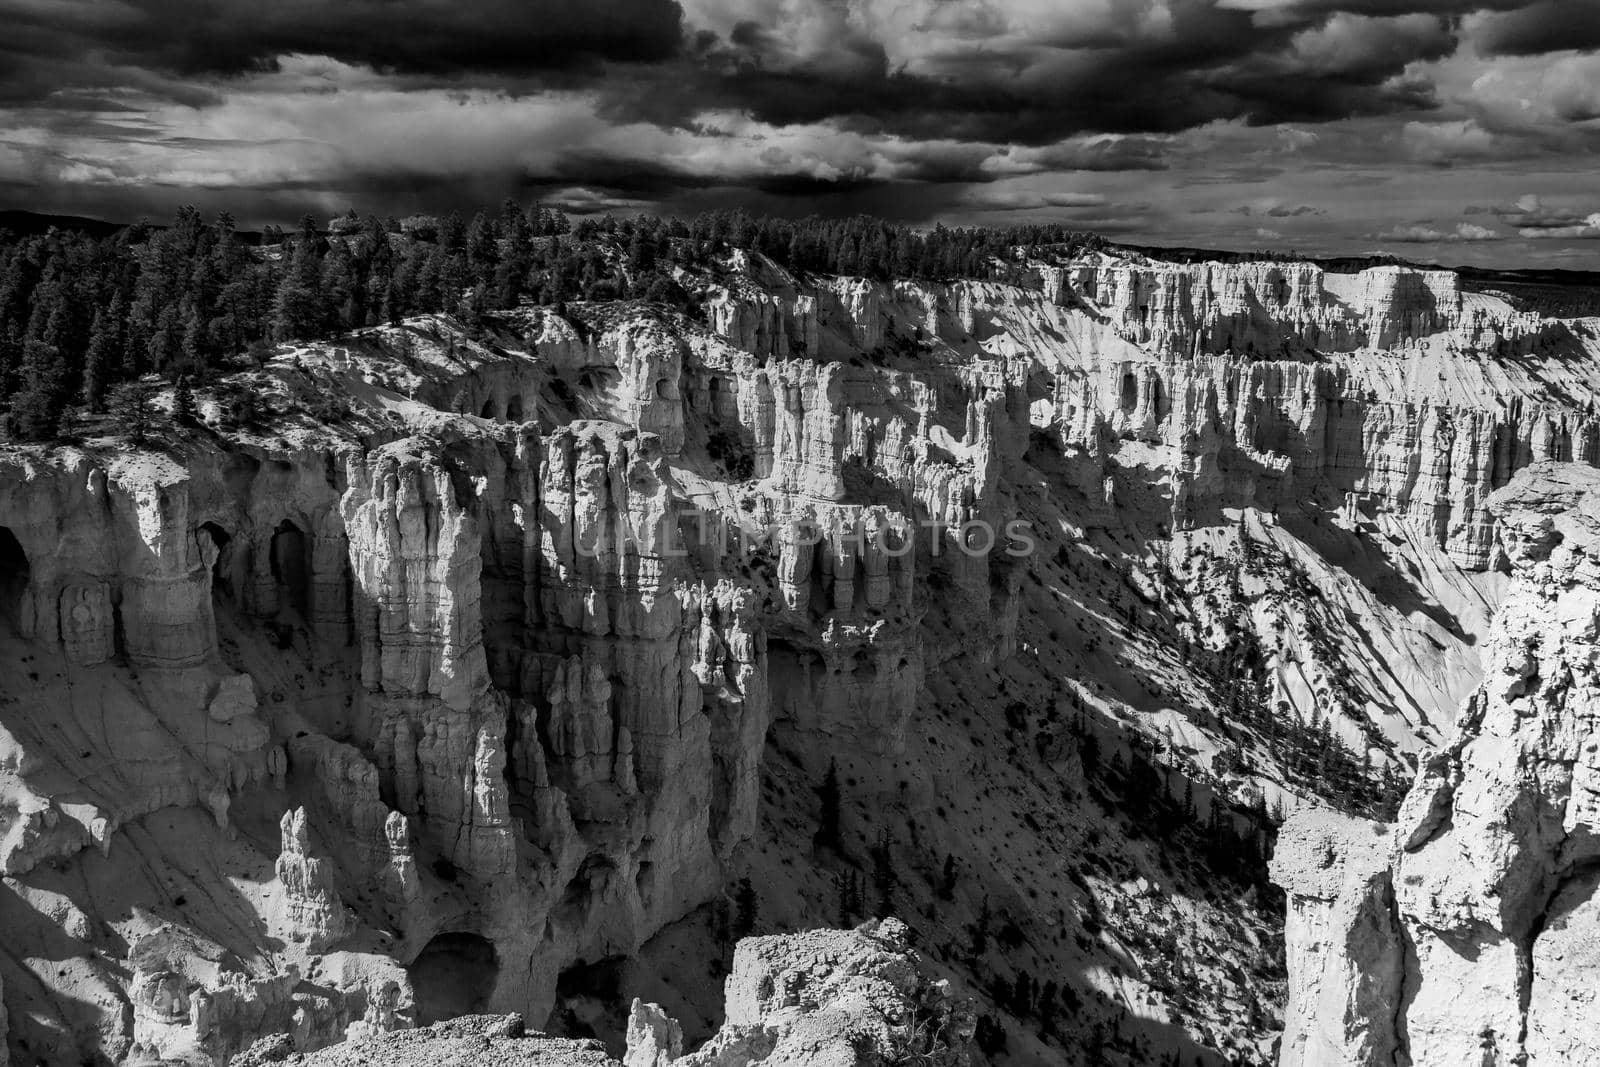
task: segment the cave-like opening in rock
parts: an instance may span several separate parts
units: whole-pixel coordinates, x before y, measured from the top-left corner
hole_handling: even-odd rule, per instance
[[[606,958],[594,963],[579,961],[560,972],[557,979],[556,1001],[545,1027],[547,1033],[568,1038],[596,1038],[604,1042],[612,1054],[621,1055],[626,1047],[627,1004],[632,1000],[627,994],[630,984],[630,961],[619,956]]]
[[[450,932],[435,936],[406,969],[413,988],[418,1024],[425,1025],[467,1014],[481,1013],[486,1010],[498,976],[499,962],[493,943],[478,935],[462,932]]]
[[[514,393],[508,398],[506,409],[506,420],[518,423],[524,421],[524,408],[522,396]]]
[[[489,420],[496,420],[498,417],[495,403],[493,397],[485,401],[480,413],[482,418]]]
[[[582,929],[586,924],[596,905],[609,889],[612,877],[617,872],[615,867],[604,855],[591,855],[583,863],[564,891],[561,899],[553,913],[552,920],[562,928],[570,931]]]
[[[292,521],[284,520],[273,535],[270,548],[271,570],[278,592],[280,604],[290,605],[304,619],[309,618],[310,580],[308,561],[309,557],[306,535]]]
[[[235,595],[232,574],[233,554],[231,550],[231,536],[216,522],[206,522],[200,526],[201,532],[210,537],[218,552],[212,566],[212,590],[214,598],[232,601]]]
[[[1135,374],[1131,371],[1125,373],[1122,378],[1120,403],[1123,411],[1130,413],[1136,409],[1138,401],[1138,383]]]
[[[22,601],[30,581],[30,567],[26,554],[17,538],[9,528],[0,525],[0,618],[13,627],[20,627]]]

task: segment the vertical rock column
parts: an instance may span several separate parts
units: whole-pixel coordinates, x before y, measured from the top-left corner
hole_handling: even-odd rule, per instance
[[[511,871],[515,858],[503,774],[507,710],[505,698],[490,688],[479,617],[480,539],[476,522],[459,500],[443,458],[402,441],[353,464],[341,507],[351,553],[363,687],[381,769],[387,773],[398,809],[408,814],[426,813],[420,824],[424,837],[460,869],[485,878]]]

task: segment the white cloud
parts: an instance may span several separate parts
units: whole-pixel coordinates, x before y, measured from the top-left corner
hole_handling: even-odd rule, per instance
[[[1493,229],[1476,224],[1462,222],[1452,229],[1443,230],[1419,224],[1399,226],[1375,235],[1378,240],[1402,243],[1453,243],[1493,241],[1502,239],[1502,235]]]

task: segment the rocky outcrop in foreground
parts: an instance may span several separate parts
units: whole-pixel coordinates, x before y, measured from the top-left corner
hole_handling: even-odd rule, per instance
[[[681,1027],[657,1006],[633,1002],[624,1067],[725,1067],[749,1065],[831,1067],[911,1062],[957,1067],[966,1063],[974,1022],[970,1005],[951,996],[947,983],[926,978],[903,923],[890,918],[848,931],[825,930],[747,939],[739,944],[726,986],[726,1023],[699,1051],[684,1055]],[[265,1037],[234,1062],[234,1067],[352,1067],[379,1063],[392,1067],[619,1067],[598,1042],[568,1040],[526,1031],[521,1015],[462,1017],[420,1029],[380,1034],[306,1054],[296,1053],[294,1040],[287,1034]]]
[[[1600,678],[1600,473],[1585,468],[1541,464],[1524,471],[1488,500],[1517,581],[1493,622],[1483,683],[1466,703],[1450,744],[1426,760],[1393,828],[1356,824],[1318,812],[1296,817],[1284,828],[1274,860],[1274,876],[1289,892],[1290,999],[1281,1062],[1285,1067],[1406,1063],[1426,1067],[1594,1063],[1600,1060],[1600,999],[1594,986],[1600,939]]]

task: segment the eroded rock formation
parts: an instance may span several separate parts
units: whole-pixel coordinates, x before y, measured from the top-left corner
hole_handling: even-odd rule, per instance
[[[864,787],[944,815],[917,768],[943,769],[916,717],[980,677],[997,707],[1013,704],[999,667],[1027,659],[1028,685],[1061,684],[1039,648],[1075,656],[1091,639],[1040,623],[1043,575],[1068,586],[1091,530],[1151,538],[1231,523],[1223,509],[1294,512],[1352,542],[1365,525],[1413,533],[1426,576],[1380,575],[1360,608],[1384,615],[1407,664],[1369,689],[1412,702],[1383,727],[1379,759],[1415,748],[1435,730],[1448,668],[1476,669],[1462,625],[1411,621],[1418,587],[1494,563],[1499,529],[1483,498],[1536,458],[1598,461],[1591,383],[1564,357],[1596,347],[1583,324],[1536,322],[1443,276],[1397,271],[1338,276],[1298,267],[1175,268],[1127,261],[1043,265],[1033,285],[799,278],[742,252],[695,280],[703,319],[635,303],[505,312],[474,341],[445,319],[423,318],[288,352],[237,378],[277,412],[271,427],[225,430],[205,396],[206,429],[165,433],[162,452],[90,432],[82,445],[0,451],[0,642],[6,691],[32,694],[0,705],[0,922],[12,937],[0,961],[15,1061],[176,1054],[221,1064],[263,1032],[290,1032],[296,1050],[486,1010],[550,1017],[565,969],[633,958],[649,939],[717,897],[759,836],[772,756],[816,779],[835,755],[863,761]],[[1087,702],[1162,722],[1164,751],[1215,754],[1213,710],[1173,728],[1186,709],[1224,704],[1192,676],[1149,700],[1122,687],[1156,675],[1104,655],[1110,685]],[[1051,559],[1030,559],[1009,524],[1025,514],[1050,527]],[[338,425],[306,416],[309,399],[333,395],[348,403]],[[1154,563],[1128,587],[1154,597]],[[1252,772],[1220,770],[1218,793]],[[1353,696],[1348,735],[1366,729]]]
[[[1487,500],[1517,581],[1495,617],[1483,683],[1468,701],[1447,746],[1427,757],[1394,828],[1350,824],[1314,813],[1290,819],[1274,861],[1275,874],[1290,893],[1289,945],[1291,986],[1283,1064],[1562,1064],[1592,1062],[1600,1052],[1592,964],[1597,929],[1593,791],[1588,783],[1597,772],[1594,718],[1600,691],[1595,669],[1600,622],[1600,572],[1593,561],[1600,542],[1600,473],[1571,465],[1543,464],[1527,469]]]
[[[634,1001],[629,1026],[629,1046],[626,1067],[719,1067],[730,1064],[795,1065],[836,1065],[840,1067],[910,1061],[957,1067],[967,1062],[975,1018],[970,1004],[954,996],[946,982],[929,981],[903,923],[890,918],[849,931],[820,930],[791,935],[747,939],[739,944],[727,984],[723,1026],[700,1050],[683,1055],[681,1031],[655,1006]]]
[[[682,1029],[656,1006],[633,1002],[623,1065],[618,1064],[597,1041],[572,1041],[528,1031],[521,1016],[468,1015],[418,1029],[364,1036],[307,1054],[290,1035],[271,1035],[259,1040],[234,1061],[234,1067],[343,1067],[379,1063],[392,1067],[468,1067],[489,1063],[511,1067],[749,1067],[874,1067],[879,1064],[914,1062],[946,1067],[968,1064],[974,1017],[969,1003],[953,995],[947,982],[929,979],[902,923],[891,918],[849,931],[824,930],[746,940],[739,945],[726,986],[725,1025],[699,1050],[684,1054]]]

